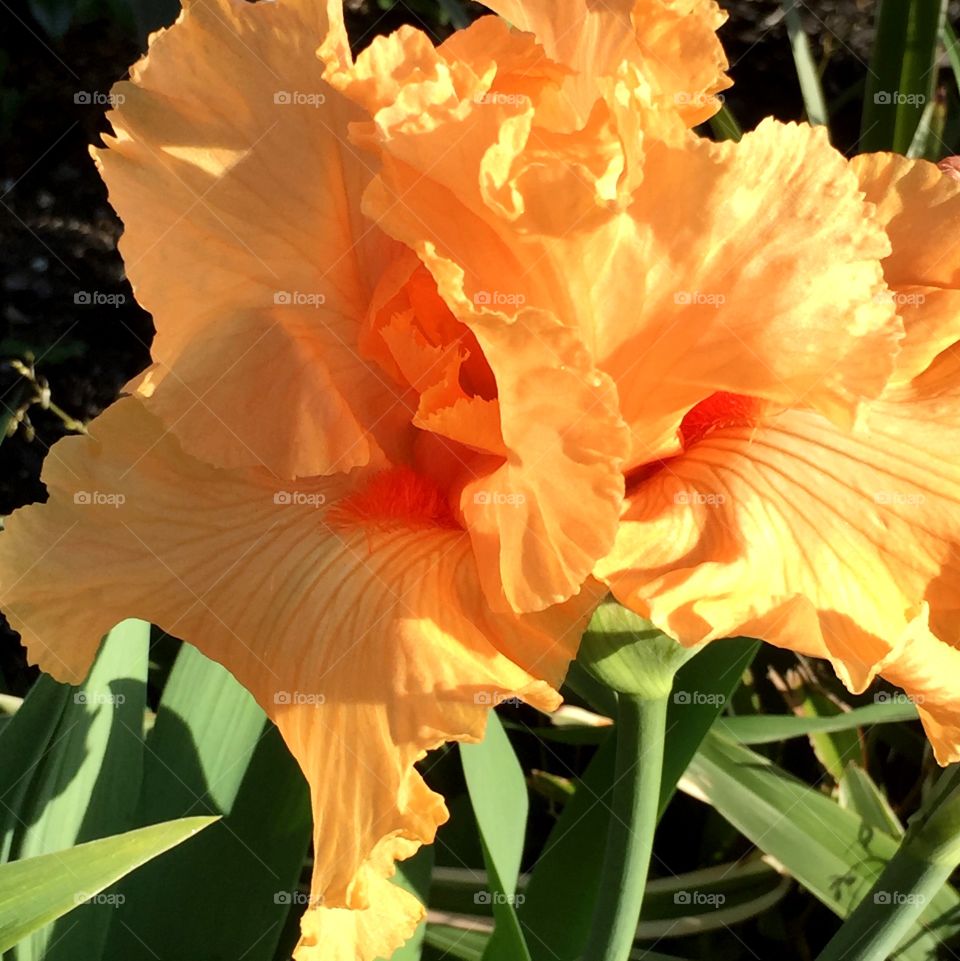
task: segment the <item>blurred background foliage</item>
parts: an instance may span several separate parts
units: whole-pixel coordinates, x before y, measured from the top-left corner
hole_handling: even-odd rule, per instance
[[[288,959],[309,878],[309,811],[303,779],[263,713],[225,671],[156,629],[128,624],[104,647],[95,673],[81,692],[36,677],[12,633],[2,635],[0,662],[0,860],[9,861],[168,819],[212,813],[224,820],[111,889],[123,902],[85,906],[3,955],[5,961],[94,959],[188,961]],[[688,694],[712,690],[717,700],[694,710],[676,701],[673,750],[693,750],[719,711],[721,716],[663,815],[637,957],[694,959],[813,958],[868,886],[929,786],[935,768],[911,706],[887,688],[854,699],[819,664],[767,647],[745,649],[734,677],[715,671],[688,678]],[[111,403],[124,383],[147,365],[153,323],[133,298],[115,247],[121,229],[87,151],[105,129],[102,96],[144,49],[148,33],[174,20],[179,6],[170,0],[0,0],[0,358],[0,515],[45,496],[38,473],[48,446]],[[528,901],[518,910],[533,961],[573,960],[590,884],[589,867],[603,831],[611,729],[596,722],[613,708],[576,676],[566,695],[588,713],[550,727],[530,708],[505,707],[483,756],[461,760],[455,748],[438,751],[422,766],[428,781],[448,798],[452,816],[433,849],[417,858],[404,881],[429,897],[433,923],[401,959],[482,958],[487,948],[490,884],[480,838],[502,830],[498,843],[514,853]],[[721,32],[735,82],[725,104],[745,130],[767,115],[796,121],[825,108],[833,143],[847,155],[857,152],[877,5],[869,0],[835,0],[785,5],[773,0],[720,0],[732,16]],[[348,25],[356,48],[404,23],[418,24],[438,40],[485,11],[480,4],[460,0],[348,0]],[[960,151],[960,98],[946,47],[940,47],[933,76],[930,133],[918,149],[933,160]],[[934,919],[897,958],[960,958],[956,929],[960,898],[949,888]],[[485,824],[484,799],[467,791],[472,766],[529,799],[512,824]],[[779,814],[790,808],[817,816],[805,843],[786,832]],[[83,302],[90,290],[113,298],[109,307]],[[124,694],[123,707],[88,695]],[[798,29],[808,53],[797,58]]]

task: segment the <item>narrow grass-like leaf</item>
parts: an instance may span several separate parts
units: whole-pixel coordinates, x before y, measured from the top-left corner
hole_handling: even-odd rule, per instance
[[[480,744],[460,744],[463,768],[473,808],[479,828],[490,885],[486,897],[492,903],[496,925],[495,931],[484,951],[483,961],[529,961],[530,957],[515,909],[516,888],[522,857],[529,801],[524,775],[497,714],[490,712],[485,738]]]
[[[871,890],[860,902],[819,956],[818,961],[869,961],[907,954],[896,949],[905,943],[912,952],[916,941],[914,932],[929,927],[923,921],[924,914],[929,916],[928,906],[938,899],[960,863],[960,832],[958,803],[960,786],[960,765],[953,765],[939,777],[910,824],[894,855],[888,862]],[[943,944],[955,943],[957,937],[946,930]],[[945,927],[956,920],[936,918]],[[943,953],[939,953],[929,955],[939,959]]]
[[[660,812],[665,810],[685,769],[695,754],[702,740],[741,683],[742,676],[754,658],[760,645],[758,641],[746,638],[728,638],[710,643],[678,671],[668,711],[666,733],[667,740],[662,774]]]
[[[436,958],[453,959],[460,961],[482,961],[484,951],[490,938],[490,933],[486,931],[461,929],[451,925],[430,923],[425,933],[426,957],[430,959]]]
[[[935,97],[927,103],[922,113],[913,137],[906,152],[906,156],[912,159],[925,158],[935,145],[930,143],[934,136],[934,122],[937,110],[937,103]]]
[[[10,694],[0,694],[0,715],[7,718],[15,714],[22,707],[24,699]]]
[[[857,728],[844,728],[836,731],[812,731],[809,735],[810,742],[816,756],[827,772],[836,782],[840,781],[848,763],[864,764],[863,745]],[[831,718],[845,713],[836,704],[823,694],[800,681],[800,686],[794,693],[797,702],[790,700],[796,715],[801,717],[820,718]]]
[[[868,73],[862,116],[860,151],[892,150],[905,154],[912,142],[926,105],[932,100],[936,78],[936,44],[945,16],[946,0],[881,0],[878,6],[876,35]]]
[[[50,853],[0,866],[0,951],[6,951],[33,932],[99,895],[105,888],[147,861],[177,845],[209,825],[215,819],[198,817],[154,826],[79,845],[64,851]],[[99,956],[80,956],[93,961]]]
[[[858,708],[829,717],[798,717],[790,715],[772,715],[725,717],[717,720],[715,731],[726,739],[745,744],[759,744],[772,743],[791,738],[808,736],[814,733],[844,731],[867,725],[917,720],[916,707],[907,700],[895,699]]]
[[[828,113],[818,70],[812,56],[809,40],[803,28],[797,0],[782,0],[787,30],[808,121],[814,125],[827,125],[829,121]]]
[[[148,740],[142,792],[137,813],[139,825],[195,814],[223,815],[222,820],[195,842],[129,878],[120,889],[127,899],[115,913],[108,950],[108,961],[118,961],[164,947],[165,957],[243,957],[245,961],[272,961],[288,913],[302,901],[297,885],[312,826],[307,788],[298,766],[254,699],[225,669],[185,643],[181,649],[168,680]]]
[[[839,795],[838,800],[841,806],[856,813],[869,825],[883,831],[896,839],[903,838],[904,828],[882,791],[864,769],[857,764],[849,763],[839,783]]]
[[[763,860],[758,859],[736,862],[648,881],[637,936],[638,940],[652,940],[670,936],[681,936],[720,929],[755,916],[767,910],[784,896],[791,882]],[[490,908],[477,903],[477,895],[489,890],[489,881],[485,873],[479,873],[472,869],[440,868],[435,874],[430,895],[431,911],[448,916],[458,916],[465,925],[470,917],[489,917]],[[530,890],[531,875],[520,875],[517,890],[525,895]],[[538,952],[531,948],[531,955],[536,957]],[[544,945],[544,955],[550,949]]]
[[[574,961],[581,955],[589,930],[603,862],[604,846],[601,840],[606,837],[615,767],[615,738],[609,735],[591,762],[553,829],[535,866],[519,914],[533,961]]]
[[[132,828],[142,769],[143,742],[142,737],[148,657],[149,624],[128,619],[108,634],[85,683],[77,688],[59,684],[61,707],[56,726],[29,770],[22,773],[20,803],[11,813],[14,821],[4,843],[4,859],[19,861],[118,833]],[[102,950],[113,912],[108,905],[86,904],[67,923],[37,932],[17,946],[10,961],[71,961],[79,957],[97,957]],[[21,710],[4,730],[4,740],[30,737],[30,713]],[[48,700],[49,683],[45,683],[39,697]]]
[[[20,710],[6,721],[0,733],[0,863],[16,858],[16,845],[23,831],[37,817],[29,802],[30,789],[47,755],[56,742],[56,735],[63,713],[72,697],[72,689],[66,685],[59,684],[47,675],[41,675],[26,697]]]
[[[958,92],[960,92],[960,42],[948,18],[944,17],[941,27],[941,40],[944,46]]]
[[[481,961],[485,947],[490,935],[482,930],[473,930],[448,924],[430,923],[427,929],[426,940],[427,950],[424,956],[427,961],[450,961],[455,958],[459,961]],[[686,961],[673,955],[667,955],[657,951],[637,948],[629,954],[630,961]]]
[[[737,862],[658,879],[648,882],[637,935],[640,940],[657,940],[664,937],[678,937],[715,930],[722,930],[757,916],[770,909],[785,896],[791,885],[790,879],[782,876],[770,865],[758,858],[751,861]]]
[[[682,784],[687,792],[713,806],[720,814],[840,917],[848,916],[873,885],[897,849],[897,842],[883,831],[877,830],[852,811],[844,810],[830,798],[791,776],[761,755],[712,733],[705,739]],[[938,946],[960,936],[960,894],[946,885],[928,903],[920,921],[896,953],[897,961],[925,961],[937,957]]]

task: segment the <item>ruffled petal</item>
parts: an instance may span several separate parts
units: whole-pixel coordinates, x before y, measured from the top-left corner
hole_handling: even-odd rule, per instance
[[[430,270],[455,317],[473,331],[496,378],[507,465],[467,486],[462,504],[484,577],[499,569],[506,601],[517,609],[537,609],[573,592],[591,554],[602,547],[616,494],[611,468],[633,468],[677,451],[681,421],[690,408],[717,391],[748,393],[780,405],[806,405],[849,427],[865,398],[877,397],[890,377],[903,327],[888,297],[879,263],[890,244],[862,198],[856,176],[819,130],[769,122],[738,144],[717,145],[684,137],[649,140],[629,204],[599,202],[620,136],[602,122],[582,138],[552,130],[555,156],[542,168],[530,163],[540,137],[537,98],[488,97],[489,92],[511,87],[509,66],[463,72],[411,31],[375,43],[352,66],[344,60],[330,69],[335,83],[370,111],[371,123],[361,127],[361,142],[380,153],[381,172],[365,193],[364,208],[392,237],[413,249]],[[545,378],[547,364],[569,384],[580,370],[579,384],[542,393],[555,409],[537,417],[555,430],[557,457],[531,441],[530,418],[507,397],[508,384]],[[559,537],[575,516],[594,518],[595,536]],[[530,354],[515,346],[520,330],[531,344],[550,335],[567,343]],[[613,402],[632,431],[631,448],[624,464]],[[383,78],[413,78],[395,98]],[[520,503],[547,514],[533,522],[519,510]],[[553,488],[557,475],[567,481],[562,496],[547,496]],[[591,189],[559,189],[567,176]],[[562,358],[579,350],[576,365]]]
[[[496,386],[496,410],[489,395],[456,396],[456,384],[449,374],[421,395],[416,424],[496,457],[472,464],[461,484],[460,510],[473,542],[488,601],[498,609],[539,610],[577,594],[593,565],[611,546],[623,493],[622,467],[629,439],[619,415],[615,387],[593,363],[577,332],[546,310],[522,311],[525,297],[508,283],[521,267],[515,253],[498,238],[488,202],[509,207],[508,189],[492,168],[485,187],[464,180],[474,162],[516,122],[518,130],[528,123],[539,95],[555,85],[557,72],[528,35],[511,33],[497,18],[485,18],[461,34],[454,48],[435,49],[418,31],[406,30],[376,40],[352,63],[346,51],[326,50],[329,79],[367,109],[372,121],[354,131],[364,145],[384,150],[380,158],[403,180],[373,186],[364,199],[367,214],[418,255],[434,277],[448,312],[477,342]],[[438,218],[466,260],[439,255],[425,234]],[[555,283],[554,266],[531,272],[546,293]],[[482,262],[488,289],[479,290],[477,267]],[[399,338],[394,337],[390,354],[399,369]],[[390,325],[375,327],[390,347]],[[450,368],[438,355],[428,370]],[[384,309],[394,302],[383,294]],[[408,359],[406,380],[414,373]],[[394,317],[394,326],[410,322]],[[499,414],[499,438],[493,415]]]
[[[447,815],[441,798],[429,790],[413,766],[427,751],[450,739],[480,738],[488,707],[499,694],[521,696],[545,710],[559,703],[554,690],[575,650],[596,590],[579,605],[524,617],[492,614],[484,603],[468,536],[437,513],[440,502],[411,472],[300,481],[281,491],[265,471],[215,469],[185,454],[170,433],[133,398],[119,401],[92,425],[93,438],[68,438],[50,456],[44,474],[51,500],[15,513],[0,539],[0,603],[34,659],[58,678],[76,683],[84,677],[103,633],[124,617],[137,615],[189,640],[234,673],[275,721],[310,782],[315,820],[315,862],[311,900],[297,961],[368,961],[389,955],[410,933],[423,912],[415,900],[386,884],[395,862],[429,840]]]
[[[954,240],[960,230],[960,183],[930,162],[881,153],[858,156],[851,162],[868,200],[876,205],[875,219],[885,228],[893,249],[883,264],[892,302],[904,320],[906,335],[901,353],[897,360],[897,380],[908,380],[924,370],[938,353],[958,339],[960,310],[960,253]]]
[[[727,61],[715,30],[727,19],[714,0],[613,0],[603,3],[576,0],[560,3],[542,0],[492,0],[487,5],[519,29],[533,32],[550,57],[575,71],[563,90],[582,118],[588,116],[598,95],[599,80],[613,76],[624,61],[637,64],[655,79],[662,92],[675,103],[689,126],[702,122],[718,110],[720,101],[714,96],[732,83],[726,75]]]
[[[893,253],[883,262],[890,285],[920,285],[960,288],[960,253],[953,239],[960,230],[960,183],[947,176],[932,163],[921,160],[911,160],[896,154],[876,153],[857,156],[850,162],[869,201],[876,205],[875,219],[884,227],[890,238]]]
[[[960,758],[960,690],[956,681],[960,674],[960,651],[955,644],[944,643],[931,632],[928,625],[928,614],[926,607],[909,626],[903,637],[877,667],[877,671],[892,683],[904,689],[916,707],[938,762],[943,765],[957,762]]]
[[[619,598],[686,643],[741,633],[832,659],[842,677],[853,689],[862,689],[880,669],[926,605],[932,634],[952,650],[960,636],[960,351],[948,352],[912,384],[892,389],[871,407],[862,429],[846,433],[814,412],[790,411],[748,425],[717,429],[647,478],[632,492],[615,551],[597,568]]]
[[[618,384],[623,412],[635,431],[635,464],[672,451],[681,417],[696,403],[717,390],[749,394],[780,404],[811,406],[838,423],[851,424],[862,400],[879,395],[890,375],[903,328],[888,300],[878,260],[890,249],[881,229],[872,222],[848,163],[829,144],[822,130],[767,120],[738,143],[649,146],[642,182],[617,234],[607,233],[608,243],[583,259],[603,269],[581,279],[584,293],[592,284],[598,359]],[[567,245],[567,260],[578,261],[575,242]],[[664,390],[649,388],[666,380]]]
[[[820,130],[768,121],[735,145],[693,140],[646,142],[642,175],[625,210],[579,203],[576,191],[559,191],[554,177],[513,179],[514,209],[553,212],[520,225],[499,206],[475,199],[492,151],[485,119],[452,122],[458,136],[456,158],[441,159],[440,133],[393,136],[382,143],[383,169],[365,194],[366,209],[395,237],[415,250],[434,272],[441,261],[460,266],[467,302],[495,302],[509,316],[526,306],[548,311],[579,333],[598,367],[616,382],[622,412],[633,433],[630,467],[676,452],[680,420],[691,407],[716,391],[747,393],[784,405],[808,405],[841,424],[852,425],[862,400],[878,396],[890,378],[903,329],[878,261],[889,253],[889,241],[862,196],[856,176]],[[591,167],[570,144],[553,161],[585,176]],[[508,121],[502,118],[496,150],[504,150]],[[515,150],[524,151],[529,128]]]
[[[357,356],[357,334],[385,249],[383,236],[360,216],[359,197],[371,172],[345,138],[346,126],[360,113],[324,81],[315,50],[329,30],[324,4],[299,0],[254,4],[238,0],[189,2],[174,27],[153,36],[148,54],[114,90],[119,106],[108,115],[116,132],[96,154],[113,204],[126,225],[120,248],[138,300],[152,313],[157,328],[150,379],[136,384],[189,451],[219,466],[263,466],[284,477],[333,473],[375,462],[385,448],[394,457],[406,411],[386,377]]]
[[[622,467],[630,438],[619,414],[616,390],[610,379],[595,369],[582,343],[551,316],[531,311],[522,313],[515,323],[505,324],[500,316],[476,312],[469,321],[497,378],[501,428],[506,457],[502,465],[465,485],[460,504],[473,545],[486,596],[497,609],[540,610],[576,595],[598,559],[612,547],[624,493]]]

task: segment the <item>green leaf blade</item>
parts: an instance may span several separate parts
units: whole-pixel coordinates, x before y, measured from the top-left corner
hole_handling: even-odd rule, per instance
[[[479,828],[490,885],[488,896],[492,904],[496,924],[494,933],[484,949],[483,961],[530,961],[530,955],[516,912],[517,885],[523,850],[529,801],[524,775],[497,714],[490,712],[485,739],[477,744],[460,744],[460,750],[464,773]]]
[[[200,817],[166,823],[79,845],[61,852],[54,852],[0,866],[0,951],[6,951],[31,934],[99,894],[106,888],[147,861],[183,842],[213,822],[215,818]]]

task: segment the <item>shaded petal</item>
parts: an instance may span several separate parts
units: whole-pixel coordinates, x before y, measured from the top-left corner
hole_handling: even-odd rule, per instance
[[[453,527],[382,521],[351,527],[349,504],[366,490],[363,477],[303,480],[281,491],[266,472],[217,470],[185,454],[171,434],[134,399],[119,401],[91,426],[94,438],[68,438],[50,455],[44,474],[51,500],[15,513],[0,539],[0,602],[35,660],[60,679],[77,682],[84,677],[103,633],[125,616],[139,616],[189,640],[233,672],[275,721],[310,782],[315,820],[315,867],[299,961],[369,961],[389,954],[411,931],[423,912],[412,898],[385,885],[396,857],[408,857],[447,818],[442,799],[430,791],[412,765],[447,739],[480,738],[488,706],[499,693],[522,696],[543,709],[560,700],[547,682],[557,686],[575,649],[596,590],[579,605],[524,617],[491,614],[484,604],[469,539]],[[401,492],[413,504],[417,491]]]
[[[646,480],[632,494],[615,551],[597,569],[619,598],[686,643],[741,633],[832,659],[845,682],[861,690],[884,664],[926,604],[934,637],[954,649],[960,637],[960,352],[948,353],[911,385],[894,389],[872,405],[862,430],[846,433],[813,412],[789,411],[754,426],[718,429]],[[909,673],[905,667],[896,675],[906,683]]]
[[[153,36],[148,54],[114,90],[119,106],[108,115],[116,133],[96,155],[115,207],[126,225],[120,248],[138,300],[153,314],[157,330],[147,395],[189,451],[221,466],[262,465],[285,477],[331,473],[376,461],[383,446],[392,456],[402,421],[409,416],[386,378],[358,357],[356,340],[380,259],[385,256],[385,238],[361,217],[358,198],[371,172],[345,140],[347,123],[359,113],[324,81],[315,50],[328,31],[323,4],[306,2],[252,3],[236,0],[189,3],[174,27]],[[281,417],[291,430],[277,430]]]
[[[481,451],[500,455],[504,454],[495,381],[480,346],[469,329],[455,318],[439,295],[434,279],[412,253],[408,252],[393,262],[376,289],[361,341],[362,348],[400,383],[417,395],[413,425]]]

